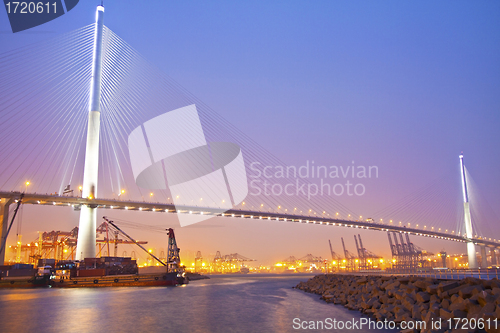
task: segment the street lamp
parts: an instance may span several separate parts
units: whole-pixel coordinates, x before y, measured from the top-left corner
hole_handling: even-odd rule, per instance
[[[26,190],[25,188],[25,193],[27,193],[27,189],[30,184],[30,182],[28,181],[25,182]]]

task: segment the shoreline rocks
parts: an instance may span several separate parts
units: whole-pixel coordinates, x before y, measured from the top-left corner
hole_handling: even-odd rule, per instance
[[[320,295],[322,299],[328,303],[340,304],[351,310],[358,310],[370,316],[379,321],[387,320],[396,322],[423,321],[427,323],[441,319],[443,322],[455,318],[464,318],[463,322],[481,318],[492,321],[498,318],[498,328],[491,325],[482,329],[454,330],[443,328],[439,330],[433,329],[429,325],[424,329],[412,329],[403,332],[450,332],[454,331],[471,332],[500,332],[500,281],[496,279],[488,280],[481,280],[469,277],[461,280],[443,280],[431,278],[391,276],[366,276],[331,274],[327,275],[318,275],[305,282],[300,282],[295,288]]]

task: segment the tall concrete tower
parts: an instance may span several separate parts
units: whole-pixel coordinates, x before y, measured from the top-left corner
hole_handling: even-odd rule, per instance
[[[96,12],[96,22],[95,27],[92,72],[92,76],[90,86],[90,93],[89,112],[84,174],[82,190],[82,197],[91,199],[95,199],[97,194],[99,155],[100,110],[101,69],[102,59],[103,26],[104,12],[104,6],[98,6]],[[76,257],[77,261],[89,257],[96,257],[96,220],[97,210],[96,206],[88,205],[82,205],[81,207]]]
[[[466,233],[467,238],[471,239],[473,235],[472,232],[471,216],[470,211],[469,200],[466,177],[465,168],[463,160],[463,155],[459,155],[461,171],[462,186],[464,205],[464,217]],[[478,268],[475,245],[473,241],[468,241],[467,243],[468,265],[470,269]]]

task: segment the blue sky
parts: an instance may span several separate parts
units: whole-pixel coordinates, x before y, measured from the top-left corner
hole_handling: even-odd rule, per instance
[[[349,165],[353,160],[362,165],[378,165],[380,178],[368,184],[366,196],[359,198],[345,198],[345,203],[354,210],[369,214],[388,205],[444,174],[451,174],[458,183],[458,154],[464,150],[467,165],[479,188],[499,217],[500,186],[500,137],[500,3],[496,1],[378,1],[248,1],[105,1],[105,24],[151,62],[287,164],[302,165],[309,159],[327,165]],[[5,11],[0,14],[0,52],[52,38],[62,33],[93,23],[96,1],[81,1],[72,11],[53,21],[25,32],[11,34]],[[283,238],[277,256],[302,255],[306,246],[293,253],[295,247]],[[310,243],[307,251],[327,255],[326,239],[320,247]],[[251,252],[252,244],[248,240],[238,252]],[[317,231],[307,229],[307,235],[312,239],[319,237]],[[246,256],[267,256],[258,252]],[[385,242],[383,251],[389,252]]]

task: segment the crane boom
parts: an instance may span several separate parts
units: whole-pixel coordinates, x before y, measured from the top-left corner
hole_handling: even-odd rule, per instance
[[[158,258],[143,247],[142,245],[138,244],[136,240],[135,240],[127,234],[116,225],[112,222],[114,221],[108,220],[104,215],[103,219],[110,224],[126,237],[133,242],[149,255],[151,256],[160,263],[164,266],[168,266],[165,263]]]

